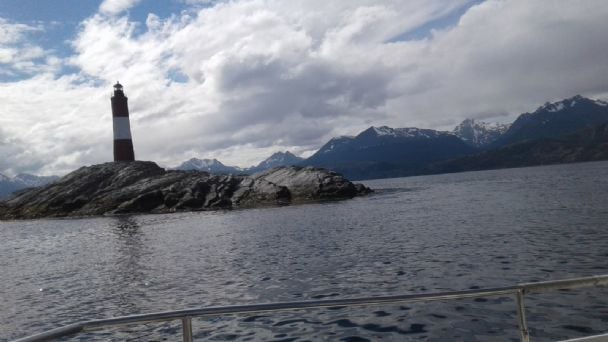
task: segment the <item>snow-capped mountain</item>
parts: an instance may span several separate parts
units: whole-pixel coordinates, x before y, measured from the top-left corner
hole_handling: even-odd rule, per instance
[[[507,131],[511,124],[490,123],[478,121],[474,119],[465,119],[464,121],[454,128],[453,133],[467,143],[476,147],[484,147],[494,142]]]
[[[435,138],[446,133],[438,131],[429,129],[421,129],[413,127],[401,128],[392,128],[387,126],[383,126],[377,127],[372,126],[371,128],[363,132],[368,135],[380,137],[412,138]]]
[[[608,122],[608,103],[600,100],[594,100],[577,95],[577,96],[553,103],[547,103],[537,109],[531,113],[525,113],[519,116],[507,131],[492,145],[501,146],[523,141],[545,138],[553,138],[575,133],[577,131],[588,128]]]
[[[354,179],[377,178],[408,175],[413,174],[421,167],[432,161],[451,158],[471,153],[476,150],[450,132],[444,132],[427,129],[411,128],[393,128],[385,126],[379,127],[370,127],[354,137],[343,137],[331,139],[314,154],[301,164],[324,167],[343,173],[347,178]]]
[[[45,185],[60,178],[56,176],[37,176],[25,173],[23,173],[11,178],[0,174],[0,198],[5,198],[15,191],[27,188],[40,186]]]
[[[530,140],[511,144],[472,155],[436,163],[428,168],[430,173],[443,173],[521,167],[556,164],[608,160],[608,123],[581,129],[573,134],[558,137]]]
[[[247,173],[253,173],[262,171],[270,169],[275,167],[296,165],[302,162],[304,159],[296,156],[287,150],[286,152],[277,152],[273,154],[268,158],[261,162],[256,166],[245,169]]]
[[[203,159],[193,158],[183,163],[174,169],[177,170],[193,170],[204,171],[215,174],[250,174],[281,166],[287,166],[296,165],[302,162],[303,158],[298,157],[288,151],[284,152],[277,152],[261,162],[256,166],[246,168],[242,168],[234,166],[229,166],[225,165],[216,159]]]
[[[431,138],[437,138],[438,136],[447,134],[448,133],[428,129],[410,128],[393,128],[386,126],[381,126],[377,127],[373,126],[355,136],[340,136],[331,139],[316,152],[315,155],[320,154],[336,153],[343,150],[352,148],[353,143],[356,144],[360,144],[369,140],[372,143],[376,140],[387,142],[396,139]]]
[[[210,173],[223,174],[236,174],[241,173],[244,171],[238,167],[227,166],[222,163],[216,159],[205,159],[191,158],[191,159],[181,164],[174,169],[179,170],[192,170],[205,171]]]
[[[591,104],[602,107],[608,107],[608,102],[600,100],[595,100],[583,97],[580,95],[575,95],[577,96],[553,103],[548,102],[543,105],[536,110],[535,113],[546,111],[547,112],[559,112],[565,109],[574,107],[580,102],[584,103]]]

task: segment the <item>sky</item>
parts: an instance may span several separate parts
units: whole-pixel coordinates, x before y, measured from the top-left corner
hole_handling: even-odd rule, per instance
[[[84,165],[112,161],[112,122],[110,99],[113,84],[120,80],[129,99],[132,135],[137,159],[156,161],[160,166],[173,167],[190,158],[216,158],[226,164],[245,167],[257,164],[275,151],[288,151],[307,157],[333,137],[356,134],[370,126],[413,127],[450,130],[467,117],[490,122],[509,122],[544,103],[578,95],[607,100],[608,96],[608,3],[604,0],[289,0],[1,0],[0,11],[0,173],[10,176],[22,172],[44,175],[62,175]]]

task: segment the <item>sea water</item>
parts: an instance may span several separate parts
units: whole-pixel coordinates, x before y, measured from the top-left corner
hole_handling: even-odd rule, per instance
[[[376,193],[346,201],[261,209],[73,219],[0,222],[0,341],[9,340],[83,320],[197,307],[376,296],[473,289],[608,273],[608,162],[577,164],[365,181]],[[248,341],[263,340],[299,341],[314,340],[357,341],[375,340],[486,341],[518,340],[515,300],[506,297],[456,301],[310,310],[281,313],[199,319],[193,321],[195,339]],[[605,332],[608,328],[608,291],[602,288],[526,296],[528,323],[534,341],[548,341]],[[172,341],[180,338],[179,321],[109,330],[79,337],[83,340],[111,340]]]

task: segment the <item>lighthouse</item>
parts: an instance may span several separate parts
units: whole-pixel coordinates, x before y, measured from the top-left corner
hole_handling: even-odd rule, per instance
[[[113,119],[114,151],[114,161],[133,161],[135,160],[129,120],[128,99],[124,94],[122,85],[118,82],[114,86],[114,93],[111,98],[111,102]]]

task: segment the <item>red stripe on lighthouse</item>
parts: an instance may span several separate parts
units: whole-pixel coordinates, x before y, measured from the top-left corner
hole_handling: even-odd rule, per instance
[[[135,160],[134,156],[132,140],[130,139],[122,139],[118,140],[114,140],[114,161],[133,161]]]

